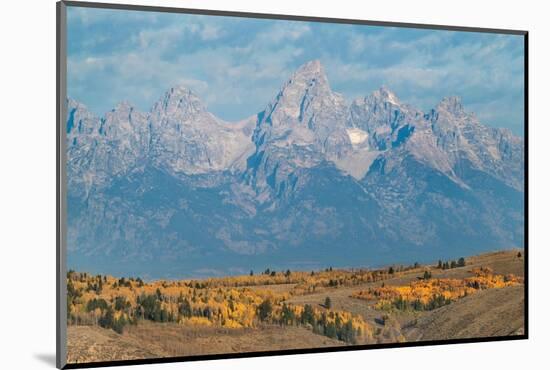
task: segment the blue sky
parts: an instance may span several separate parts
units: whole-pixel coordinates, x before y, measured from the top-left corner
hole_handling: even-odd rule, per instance
[[[524,87],[523,40],[521,36],[320,23],[161,13],[68,7],[68,95],[87,105],[95,114],[102,115],[124,99],[146,112],[171,86],[183,84],[195,91],[213,113],[226,120],[240,120],[261,111],[297,67],[310,60],[319,59],[324,66],[333,90],[343,94],[348,101],[368,94],[383,85],[394,91],[401,100],[426,111],[433,107],[445,96],[460,95],[467,109],[476,113],[482,122],[497,127],[506,127],[523,136],[523,91]]]

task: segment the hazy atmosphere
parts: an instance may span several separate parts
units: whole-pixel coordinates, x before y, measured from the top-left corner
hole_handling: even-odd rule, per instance
[[[68,95],[84,103],[97,115],[102,115],[124,99],[146,112],[167,88],[183,83],[195,92],[214,114],[223,119],[231,121],[243,119],[260,111],[292,72],[309,60],[319,59],[325,68],[332,87],[350,100],[367,95],[384,84],[392,89],[402,101],[415,105],[424,111],[431,109],[445,96],[460,95],[467,110],[475,112],[484,124],[511,129],[516,135],[523,135],[523,38],[519,36],[350,25],[208,16],[81,8],[68,8]]]
[[[75,363],[254,352],[499,337],[525,338],[525,140],[523,135],[524,37],[518,36],[320,23],[68,8],[67,191],[67,362]]]

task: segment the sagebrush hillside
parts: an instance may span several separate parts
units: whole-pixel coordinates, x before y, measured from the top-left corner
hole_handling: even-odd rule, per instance
[[[329,268],[318,271],[273,271],[269,269],[257,274],[195,280],[145,282],[139,278],[118,278],[69,271],[67,276],[68,292],[69,361],[97,361],[108,358],[98,346],[113,346],[120,353],[121,359],[269,350],[440,339],[480,337],[521,334],[523,330],[523,258],[519,249],[428,265],[392,266],[378,270],[358,269],[345,270]]]

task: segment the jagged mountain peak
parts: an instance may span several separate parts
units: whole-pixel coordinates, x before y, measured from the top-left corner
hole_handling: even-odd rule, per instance
[[[451,96],[447,97],[444,97],[437,106],[436,109],[438,112],[445,111],[453,115],[460,116],[466,115],[466,113],[460,97],[458,96]]]
[[[75,99],[68,96],[66,100],[67,104],[67,109],[68,113],[76,109],[83,111],[89,112],[91,113],[86,105]]]
[[[243,260],[234,253],[249,254],[246,263],[264,254],[267,262],[287,252],[294,258],[299,254],[308,260],[313,250],[322,264],[333,263],[334,257],[362,251],[361,260],[373,262],[383,249],[392,255],[404,255],[412,250],[426,250],[430,258],[452,248],[487,248],[523,244],[523,140],[506,131],[484,128],[469,112],[460,117],[464,109],[458,97],[446,98],[427,114],[399,100],[394,92],[384,86],[350,105],[338,94],[331,91],[324,69],[318,60],[301,65],[283,85],[266,109],[249,119],[230,124],[215,117],[189,88],[181,85],[169,89],[148,113],[142,113],[124,101],[99,119],[80,103],[69,98],[67,124],[68,189],[71,195],[68,241],[73,258],[89,259],[106,256],[113,265],[143,264],[144,271],[156,265],[170,263],[180,271],[204,258]]]
[[[378,102],[386,102],[390,103],[394,105],[399,105],[401,104],[398,98],[395,93],[385,86],[381,86],[378,90],[374,91],[371,95],[372,99]]]
[[[178,85],[167,90],[161,99],[153,106],[152,111],[153,115],[163,114],[180,116],[183,115],[188,117],[207,112],[207,108],[200,99],[192,90],[183,85]]]
[[[302,104],[304,100],[310,100],[316,97],[330,97],[337,94],[332,93],[324,68],[318,60],[314,60],[306,63],[299,67],[285,83],[275,100],[279,101],[283,101],[287,104],[294,105]]]
[[[87,107],[87,106],[72,98],[67,98],[67,111],[68,115],[67,120],[67,134],[97,134],[100,124],[99,118],[92,113]]]
[[[449,131],[458,133],[465,130],[475,132],[477,136],[483,136],[490,130],[488,126],[481,124],[475,114],[466,110],[459,96],[450,96],[448,97],[444,97],[430,113],[426,116],[431,122],[436,132],[439,130]]]
[[[202,174],[233,169],[242,165],[243,159],[250,150],[251,143],[250,136],[250,130],[246,124],[228,124],[208,111],[206,106],[192,90],[183,85],[179,85],[169,89],[159,101],[154,105],[148,118],[151,140],[150,155],[155,166],[162,168],[176,176],[181,176]]]
[[[333,92],[330,87],[328,80],[323,67],[319,60],[314,60],[301,65],[283,85],[279,92],[265,109],[262,115],[263,119],[276,126],[279,122],[285,125],[292,124],[306,123],[312,127],[311,117],[316,113],[339,112],[345,109],[345,102],[342,96]]]
[[[323,67],[317,59],[301,65],[284,84],[276,96],[258,116],[258,121],[252,139],[255,144],[255,153],[249,163],[255,163],[250,168],[250,175],[257,179],[256,184],[258,189],[265,189],[267,183],[273,189],[288,189],[285,182],[295,169],[313,167],[327,159],[339,157],[351,147],[348,134],[345,130],[347,106],[343,97],[339,94],[332,92]]]
[[[130,101],[124,100],[119,102],[115,105],[115,107],[110,111],[113,112],[118,112],[120,111],[125,112],[129,112],[135,109],[134,105],[129,102]]]
[[[385,86],[382,86],[365,97],[356,98],[351,105],[351,109],[369,111],[375,113],[379,111],[385,111],[389,109],[411,109],[408,105],[402,103],[394,92]]]
[[[324,68],[319,60],[312,60],[300,66],[294,73],[291,78],[291,80],[299,80],[312,81],[316,80],[325,81],[327,80],[326,74]]]
[[[376,146],[385,147],[385,143],[396,128],[409,123],[418,123],[419,117],[422,117],[422,112],[407,104],[402,103],[394,92],[385,86],[383,86],[364,97],[355,99],[349,108],[350,112],[348,125],[354,127],[362,129],[372,134],[376,133],[379,141]]]
[[[178,84],[169,88],[165,93],[165,95],[176,98],[180,98],[191,97],[191,96],[196,97],[195,93],[189,88],[186,85],[182,84]]]
[[[122,142],[131,143],[127,138],[132,138],[136,143],[146,139],[147,134],[147,114],[141,112],[135,108],[132,104],[127,101],[121,101],[109,112],[106,113],[101,126],[100,132],[104,135],[111,139],[118,140]],[[137,150],[135,147],[130,150]]]

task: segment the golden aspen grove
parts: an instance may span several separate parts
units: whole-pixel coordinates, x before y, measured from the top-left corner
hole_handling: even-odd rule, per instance
[[[253,328],[264,323],[288,326],[303,326],[317,333],[352,344],[372,340],[372,329],[362,317],[349,312],[308,305],[296,305],[284,303],[292,296],[324,291],[342,286],[353,286],[387,279],[391,275],[385,270],[335,270],[331,268],[320,272],[278,272],[266,270],[263,274],[196,280],[143,282],[140,278],[115,278],[111,276],[93,275],[71,271],[67,275],[68,296],[67,309],[69,325],[99,325],[122,333],[126,325],[137,324],[141,319],[157,322],[173,322],[184,325],[220,326],[227,328]],[[288,291],[278,292],[269,288],[281,284],[293,286]]]
[[[233,351],[293,348],[304,346],[332,346],[398,342],[436,338],[442,331],[431,327],[433,322],[449,323],[449,318],[470,315],[480,307],[487,307],[487,316],[513,312],[513,316],[505,321],[487,324],[483,315],[468,322],[468,330],[482,330],[483,336],[506,331],[517,333],[523,330],[522,310],[523,288],[523,258],[517,250],[496,252],[429,265],[394,265],[376,269],[359,268],[347,269],[329,267],[318,271],[275,271],[268,269],[260,273],[200,279],[144,281],[140,278],[117,277],[69,271],[67,275],[67,318],[69,337],[69,356],[74,362],[96,360],[98,355],[83,340],[88,336],[101,343],[119,348],[117,356],[124,358],[170,356]],[[450,338],[465,328],[453,327],[447,331]]]
[[[482,290],[515,286],[523,284],[523,279],[512,274],[504,275],[495,275],[490,268],[477,268],[470,271],[476,276],[462,279],[441,279],[423,278],[420,280],[414,281],[405,286],[387,286],[372,288],[355,292],[350,297],[371,301],[375,301],[374,307],[380,309],[387,310],[393,308],[404,310],[406,309],[419,310],[432,310],[451,303],[452,302]]]

